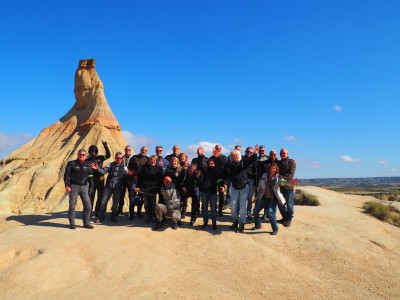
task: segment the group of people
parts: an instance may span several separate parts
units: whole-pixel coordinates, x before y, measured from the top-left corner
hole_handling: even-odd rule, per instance
[[[212,230],[217,230],[217,216],[223,216],[223,209],[230,204],[232,221],[231,229],[243,233],[246,220],[254,220],[253,230],[261,228],[261,218],[269,218],[272,228],[272,236],[278,233],[278,223],[282,223],[286,228],[291,226],[294,210],[294,185],[298,183],[294,176],[297,162],[289,158],[287,148],[280,149],[280,160],[278,160],[276,150],[271,150],[267,156],[265,146],[247,147],[243,156],[239,145],[226,156],[222,153],[222,146],[218,143],[213,150],[213,155],[209,158],[205,156],[203,147],[197,148],[197,156],[190,161],[186,153],[181,153],[178,145],[173,146],[172,153],[163,157],[163,146],[156,146],[154,155],[148,156],[148,146],[142,146],[138,155],[132,155],[133,148],[127,144],[123,153],[117,151],[114,161],[103,166],[105,160],[112,157],[106,141],[102,141],[105,155],[99,155],[97,146],[93,145],[88,148],[88,156],[85,149],[79,149],[76,160],[68,162],[64,176],[65,189],[69,194],[69,214],[70,229],[75,229],[75,210],[78,194],[83,202],[83,228],[94,229],[90,219],[94,216],[94,223],[104,223],[108,202],[112,196],[111,222],[118,222],[118,216],[123,215],[126,190],[129,198],[129,219],[148,217],[145,222],[154,223],[154,230],[164,227],[167,220],[171,220],[171,227],[176,230],[186,216],[189,198],[191,198],[190,226],[194,225],[201,213],[203,220],[202,230],[209,225],[209,207],[211,211]],[[276,221],[276,210],[278,206],[282,220]],[[95,209],[91,210],[95,203]],[[263,209],[264,213],[260,216]]]

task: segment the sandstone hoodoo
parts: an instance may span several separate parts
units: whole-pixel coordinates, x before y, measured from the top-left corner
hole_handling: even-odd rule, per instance
[[[90,145],[98,145],[100,154],[104,152],[101,141],[107,141],[113,156],[118,151],[122,151],[127,143],[121,132],[121,128],[110,108],[104,94],[104,86],[95,69],[95,59],[84,59],[79,61],[79,65],[75,75],[75,85],[74,92],[76,101],[73,107],[65,115],[52,125],[43,129],[38,136],[3,159],[0,163],[0,212],[17,213],[45,212],[63,210],[68,207],[68,196],[64,189],[63,176],[67,162],[76,158],[76,153],[78,149],[82,148],[87,150]]]

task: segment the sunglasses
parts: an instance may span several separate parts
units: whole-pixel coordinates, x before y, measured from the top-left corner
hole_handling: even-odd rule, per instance
[[[80,156],[86,156],[86,154],[77,154]]]

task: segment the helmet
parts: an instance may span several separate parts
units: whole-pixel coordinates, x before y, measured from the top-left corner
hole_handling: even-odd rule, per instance
[[[88,153],[92,155],[95,154],[99,153],[98,152],[98,147],[94,145],[91,145],[88,150]]]

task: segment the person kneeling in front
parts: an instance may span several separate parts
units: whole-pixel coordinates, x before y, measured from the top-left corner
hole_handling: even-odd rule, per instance
[[[170,218],[172,223],[172,228],[176,230],[178,226],[177,224],[181,217],[180,208],[180,200],[178,197],[176,188],[172,181],[171,177],[167,176],[163,180],[163,186],[161,189],[161,193],[163,197],[163,203],[159,202],[156,206],[155,210],[156,218],[156,223],[153,229],[155,230],[159,229],[163,227],[163,218]]]

